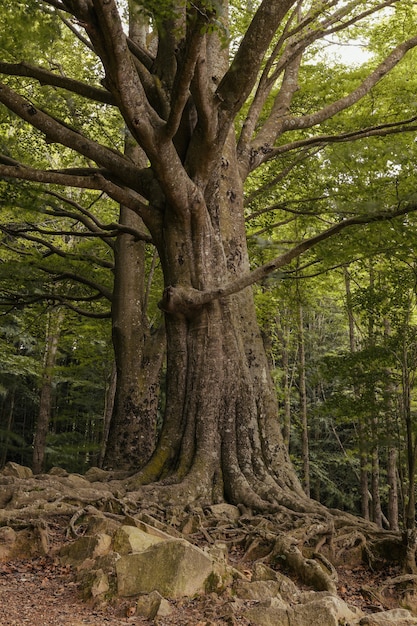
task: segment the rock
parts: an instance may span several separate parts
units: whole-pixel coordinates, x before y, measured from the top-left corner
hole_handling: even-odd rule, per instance
[[[167,598],[175,598],[193,595],[204,590],[205,582],[212,571],[212,561],[203,551],[184,540],[172,540],[158,543],[151,546],[143,552],[128,554],[120,557],[116,564],[118,594],[124,597],[139,594],[148,594],[155,590]]]
[[[150,534],[133,526],[121,526],[117,531],[113,539],[113,549],[121,555],[124,555],[135,552],[142,552],[154,544],[164,541],[164,539],[153,534]]]
[[[79,474],[69,474],[66,478],[66,484],[73,487],[78,488],[83,488],[90,487],[90,484],[88,480]]]
[[[252,575],[252,581],[260,581],[273,580],[277,580],[277,572],[270,567],[261,562],[256,562],[254,565]]]
[[[231,521],[237,521],[240,517],[240,511],[236,506],[225,503],[219,503],[221,504],[216,504],[209,507],[209,511],[217,518],[226,518]]]
[[[157,614],[158,617],[164,617],[168,616],[172,613],[172,609],[170,603],[165,598],[161,598],[161,600],[159,608]]]
[[[301,605],[290,606],[283,604],[282,600],[276,598],[272,598],[268,601],[260,603],[259,605],[246,610],[244,614],[254,625],[262,626],[339,626],[342,624],[349,624],[358,623],[358,616],[349,606],[336,596],[327,596],[323,598]]]
[[[0,561],[4,561],[9,559],[11,554],[17,538],[17,534],[12,527],[5,526],[0,528]]]
[[[126,525],[132,526],[148,534],[153,536],[158,537],[166,541],[170,541],[174,538],[181,538],[178,533],[174,533],[174,535],[169,534],[156,526],[151,525],[139,519],[132,517],[126,516]]]
[[[288,615],[288,607],[283,607],[281,601],[277,599],[271,598],[271,599],[251,608],[242,611],[243,615],[248,619],[253,626],[290,626]],[[313,624],[309,624],[309,626],[313,626]]]
[[[136,614],[149,620],[153,620],[156,616],[160,607],[163,598],[156,590],[148,594],[143,595],[138,598],[136,606]]]
[[[90,483],[97,482],[103,482],[109,479],[111,472],[102,469],[97,467],[90,467],[86,472],[84,476]]]
[[[102,569],[98,569],[96,573],[95,577],[91,586],[91,595],[95,598],[100,595],[102,595],[108,592],[110,588],[108,577],[106,573],[104,573]]]
[[[359,617],[358,613],[353,610],[342,600],[338,596],[326,595],[305,604],[296,605],[289,612],[289,622],[290,626],[338,626],[345,623],[349,624]]]
[[[16,532],[13,528],[6,526],[0,528],[0,543],[6,544],[9,545],[13,544],[16,540],[17,534],[16,536]]]
[[[241,577],[241,573],[229,565],[228,560],[228,549],[226,544],[222,542],[216,542],[207,550],[213,564],[213,569],[206,583],[206,591],[218,593],[224,590],[228,586],[232,584],[234,580]]]
[[[89,514],[87,518],[83,519],[82,522],[87,523],[86,535],[93,536],[102,533],[112,536],[114,536],[117,531],[120,527],[120,523],[117,521],[104,516],[100,511],[97,511],[92,514]]]
[[[8,461],[1,472],[5,476],[10,476],[22,479],[31,478],[33,474],[32,470],[28,467],[20,465],[14,462]]]
[[[282,608],[285,608],[286,604],[282,599],[279,591],[280,587],[278,582],[273,580],[249,582],[247,581],[240,580],[235,583],[234,589],[237,597],[241,599],[245,599],[255,601],[266,601],[273,597],[282,602]]]
[[[64,469],[60,467],[53,467],[49,470],[48,474],[52,476],[59,476],[64,477],[68,476],[68,472]]]
[[[265,581],[272,580],[277,582],[278,584],[279,595],[287,602],[293,602],[296,598],[298,599],[299,590],[293,581],[282,573],[276,571],[262,563],[260,562],[255,563],[253,571],[252,582],[259,581]]]
[[[417,618],[412,616],[412,615],[408,610],[400,609],[391,610],[362,617],[356,624],[360,626],[413,626],[417,624]]]
[[[87,559],[94,559],[110,552],[112,537],[104,533],[99,533],[94,536],[87,536],[81,537],[71,544],[65,545],[61,548],[59,554],[64,564],[66,564],[78,566]]]

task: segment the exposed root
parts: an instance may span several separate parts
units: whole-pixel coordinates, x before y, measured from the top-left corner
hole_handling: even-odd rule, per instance
[[[292,572],[304,583],[318,591],[328,591],[332,593],[336,593],[336,582],[334,578],[335,572],[333,568],[328,568],[329,562],[325,559],[320,559],[320,563],[314,559],[305,557],[293,539],[285,535],[277,536],[272,555],[274,559],[281,560],[285,568],[287,568]]]

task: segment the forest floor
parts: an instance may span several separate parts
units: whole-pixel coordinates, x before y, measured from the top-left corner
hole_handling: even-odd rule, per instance
[[[162,626],[249,626],[250,622],[236,612],[233,616],[230,611],[230,595],[207,594],[197,598],[170,601],[172,612],[169,616],[159,617],[153,622],[134,615],[135,607],[134,600],[119,599],[115,604],[97,605],[82,599],[75,577],[74,571],[68,566],[62,566],[52,552],[52,556],[16,560],[0,563],[0,626],[23,626],[27,624],[42,626],[119,626],[129,624],[133,626],[156,624]],[[399,571],[395,568],[387,568],[379,572],[373,572],[362,566],[348,567],[338,567],[338,593],[343,600],[360,608],[365,612],[372,613],[393,608],[399,605],[395,597],[384,599],[383,604],[371,591],[378,588],[385,579],[398,575]],[[55,549],[66,541],[64,528],[58,522],[53,529]],[[250,580],[251,572],[251,563],[245,563],[245,572]],[[233,554],[230,559],[239,560],[239,554]]]

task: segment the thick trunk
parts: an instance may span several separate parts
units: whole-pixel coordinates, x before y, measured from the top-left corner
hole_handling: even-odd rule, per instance
[[[112,308],[112,323],[116,368],[116,386],[112,417],[110,422],[104,458],[104,467],[129,471],[138,469],[144,465],[151,455],[155,446],[159,380],[164,351],[163,346],[163,334],[160,330],[152,334],[149,329],[144,304],[145,251],[143,242],[136,240],[131,234],[121,234],[118,238],[115,253],[114,288]],[[142,225],[138,217],[129,210],[122,208],[120,222],[134,228]]]
[[[167,400],[163,427],[156,451],[149,463],[133,480],[133,484],[161,482],[167,500],[211,502],[223,500],[257,509],[274,509],[282,503],[302,510],[307,502],[289,460],[279,427],[276,397],[255,312],[252,289],[248,288],[236,294],[200,305],[193,299],[196,293],[220,287],[249,268],[242,215],[242,191],[237,169],[232,166],[231,158],[222,161],[217,181],[205,189],[206,202],[198,194],[189,201],[187,214],[175,215],[170,210],[165,214],[164,239],[159,246],[166,287],[161,305],[166,314],[167,350]]]

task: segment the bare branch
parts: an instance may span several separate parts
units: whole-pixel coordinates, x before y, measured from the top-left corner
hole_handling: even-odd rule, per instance
[[[192,32],[190,36],[187,40],[186,48],[182,57],[183,61],[177,71],[173,87],[171,101],[171,109],[164,132],[166,138],[173,138],[179,127],[184,109],[190,94],[189,92],[191,83],[193,79],[196,66],[204,39],[201,20],[197,19]]]
[[[100,173],[94,173],[89,176],[85,175],[69,174],[64,171],[39,170],[25,166],[16,162],[12,159],[4,156],[0,158],[0,176],[4,178],[13,178],[35,182],[87,189],[95,189],[103,191],[112,199],[134,211],[142,217],[147,225],[156,223],[160,218],[158,214],[149,207],[135,191],[120,186],[108,180]],[[144,240],[151,241],[151,238],[144,234]],[[1,164],[6,161],[6,165]]]
[[[382,137],[394,134],[409,132],[413,132],[417,130],[417,124],[412,123],[417,121],[417,116],[398,122],[377,125],[360,130],[343,133],[336,135],[319,135],[305,139],[291,142],[272,149],[267,154],[260,156],[259,162],[256,154],[257,163],[252,169],[256,169],[258,162],[263,163],[268,161],[279,155],[298,149],[310,146],[318,146],[322,148],[329,144],[354,141],[370,137]]]

